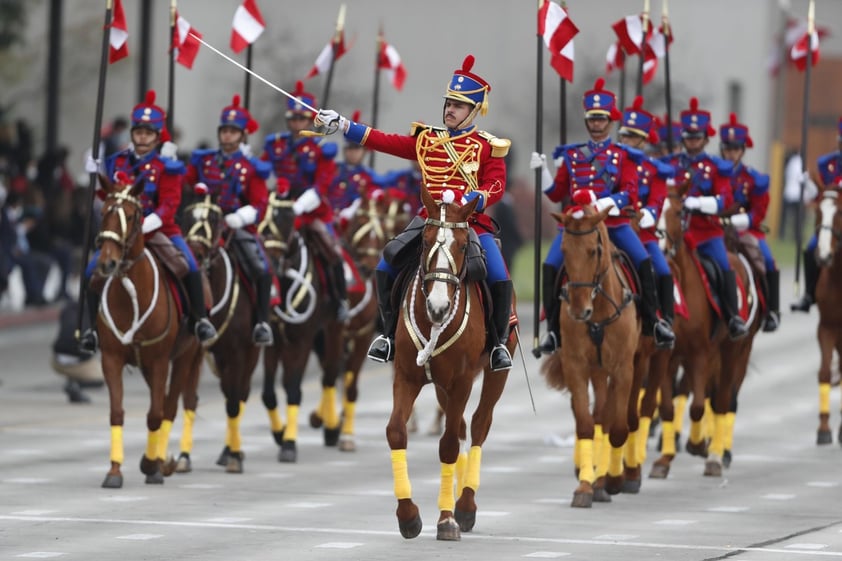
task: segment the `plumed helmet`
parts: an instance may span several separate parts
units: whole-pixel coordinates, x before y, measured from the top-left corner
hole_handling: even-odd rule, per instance
[[[699,100],[695,97],[691,97],[689,104],[689,108],[681,112],[680,118],[682,129],[682,137],[687,138],[696,138],[704,136],[711,137],[717,133],[710,123],[711,121],[711,114],[707,111],[699,108]]]
[[[722,144],[740,147],[753,148],[753,142],[749,134],[749,131],[747,126],[738,122],[735,112],[730,114],[729,122],[720,126],[720,140]]]
[[[478,109],[481,115],[486,115],[488,108],[488,94],[491,90],[491,86],[482,78],[472,72],[472,70],[475,60],[474,56],[469,54],[465,58],[460,69],[455,70],[447,88],[444,98],[467,103]]]
[[[311,107],[316,107],[317,102],[315,95],[304,90],[304,86],[302,81],[297,81],[293,95],[295,99],[287,98],[287,108],[285,116],[288,119],[296,115],[303,115],[309,118],[315,117],[315,113],[303,104],[307,104]]]
[[[631,134],[646,138],[648,142],[654,144],[658,142],[658,135],[656,125],[656,118],[650,113],[643,108],[643,96],[636,96],[632,106],[624,110],[621,121],[620,134]]]
[[[171,139],[166,126],[166,112],[161,108],[155,104],[156,94],[154,90],[148,90],[145,95],[144,101],[134,106],[131,115],[131,127],[133,131],[136,128],[146,128],[159,133],[161,142],[165,142]]]
[[[221,114],[219,126],[231,126],[239,129],[248,134],[255,132],[259,128],[259,124],[253,119],[248,110],[240,105],[240,95],[234,94],[231,104],[223,109]]]

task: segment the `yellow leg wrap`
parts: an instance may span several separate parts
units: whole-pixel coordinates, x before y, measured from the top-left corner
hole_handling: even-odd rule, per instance
[[[675,428],[675,432],[679,434],[682,433],[684,416],[686,410],[687,400],[688,399],[686,395],[679,395],[674,398],[674,419],[673,423]]]
[[[579,454],[581,462],[579,466],[579,481],[593,483],[595,479],[593,464],[594,462],[594,441],[591,439],[582,439],[578,441]]]
[[[167,420],[163,420],[159,430],[159,437],[157,458],[165,461],[167,457],[168,445],[172,427],[172,421]]]
[[[638,459],[638,437],[640,432],[639,428],[638,431],[630,433],[624,446],[621,448],[622,452],[622,457],[624,464],[631,468],[637,467],[640,463]]]
[[[193,444],[193,429],[196,413],[194,410],[185,410],[183,418],[183,427],[180,442],[180,452],[189,454],[192,450]]]
[[[406,455],[406,449],[391,450],[391,456],[394,487],[394,491],[395,495],[398,500],[411,498],[412,495],[411,486],[408,474],[408,469]]]
[[[269,419],[271,431],[274,433],[281,432],[284,428],[284,424],[283,420],[280,415],[279,409],[276,407],[267,411]]]
[[[226,439],[228,441],[231,452],[241,452],[241,443],[240,424],[241,416],[239,416],[232,418],[228,418],[227,425],[227,433],[228,435]]]
[[[662,421],[661,428],[662,426],[662,454],[672,456],[676,454],[675,438],[676,432],[674,422]]]
[[[352,383],[354,375],[352,371],[346,371],[343,378],[343,387],[346,388]]]
[[[735,413],[731,412],[726,414],[726,423],[725,450],[731,450],[733,445],[734,430],[735,422]]]
[[[593,450],[593,455],[594,467],[596,468],[602,455],[602,448],[604,440],[603,436],[604,436],[601,425],[595,425],[594,429]],[[600,475],[597,469],[596,477]]]
[[[471,446],[468,456],[468,462],[467,477],[464,485],[476,491],[478,490],[480,483],[480,471],[482,451],[481,447],[477,446]]]
[[[695,443],[699,443],[703,441],[704,435],[704,420],[696,421],[691,420],[690,435],[690,442]]]
[[[329,429],[336,429],[339,425],[339,418],[336,403],[336,387],[331,387],[329,388],[323,388],[322,395],[323,408],[322,410],[324,426]]]
[[[157,459],[159,438],[160,434],[160,429],[154,431],[148,431],[147,441],[147,445],[145,453],[145,458],[153,460]]]
[[[611,449],[608,434],[603,434],[602,443],[599,453],[599,455],[596,460],[595,474],[597,478],[604,476],[608,473],[608,469],[610,461]]]
[[[288,405],[287,408],[287,426],[286,426],[283,439],[286,441],[297,441],[299,405]]]
[[[580,457],[581,459],[580,443],[580,439],[576,438],[574,443],[573,462],[575,468],[581,468]]]
[[[661,403],[661,391],[659,388],[656,393],[656,407],[653,414],[653,419],[659,417],[659,406]]]
[[[624,466],[623,461],[624,447],[615,448],[611,446],[609,453],[610,457],[608,467],[608,474],[611,476],[618,476],[622,475]]]
[[[641,404],[645,394],[645,391],[642,387],[639,391],[637,402],[637,409],[638,413],[640,412]]]
[[[637,460],[639,464],[644,464],[647,454],[647,446],[652,419],[648,417],[641,417],[639,421],[639,428],[637,432],[636,444],[637,446]]]
[[[356,404],[351,402],[346,402],[344,405],[344,412],[341,433],[344,434],[354,434],[355,429],[354,425],[355,421],[355,408]]]
[[[465,487],[467,479],[468,463],[469,463],[468,454],[461,450],[457,457],[455,474],[456,480],[456,489],[457,495],[461,494],[461,490]]]
[[[713,419],[714,423],[714,429],[712,438],[709,447],[709,452],[720,457],[723,455],[725,447],[725,437],[727,429],[725,415],[723,414],[715,414]]]
[[[451,464],[441,463],[441,478],[438,502],[439,511],[453,511],[455,506],[454,486],[455,480],[455,463]]]
[[[819,386],[819,414],[830,414],[830,394],[831,388],[830,384],[820,383]]]
[[[710,399],[705,399],[705,407],[702,422],[703,420],[703,434],[704,438],[711,438],[715,435],[714,414],[711,404]]]
[[[124,458],[123,435],[123,426],[111,426],[111,444],[110,461],[122,465]]]

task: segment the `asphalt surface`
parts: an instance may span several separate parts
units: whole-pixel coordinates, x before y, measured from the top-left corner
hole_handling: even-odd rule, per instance
[[[323,446],[321,432],[300,426],[297,464],[279,464],[258,390],[252,394],[242,424],[246,472],[233,476],[214,464],[225,433],[224,404],[215,380],[206,370],[201,384],[192,473],[171,475],[163,485],[146,485],[137,465],[145,445],[146,389],[138,372],[126,373],[124,488],[112,491],[99,487],[110,465],[107,390],[90,390],[91,404],[70,404],[62,392],[63,379],[49,369],[49,345],[56,329],[52,323],[24,322],[0,330],[0,559],[116,560],[191,559],[210,561],[239,559],[368,560],[560,558],[590,560],[701,560],[718,559],[773,560],[842,558],[842,450],[838,444],[816,446],[818,348],[815,341],[816,311],[810,315],[786,315],[780,332],[758,335],[737,418],[733,463],[721,478],[703,477],[703,460],[679,453],[667,480],[644,479],[640,495],[616,495],[610,504],[595,504],[591,510],[569,507],[575,484],[572,462],[573,426],[568,396],[547,388],[530,353],[525,357],[535,412],[519,356],[498,408],[484,453],[476,527],[458,543],[435,540],[439,475],[437,438],[426,434],[434,413],[433,388],[424,388],[417,405],[420,431],[410,437],[408,457],[413,493],[425,525],[420,537],[405,541],[398,532],[385,427],[391,407],[390,371],[382,366],[367,363],[361,383],[357,425],[357,452],[347,453]],[[304,388],[303,421],[319,399],[318,373],[312,371]],[[830,395],[834,436],[840,421],[839,387]],[[524,340],[531,343],[531,318],[523,309]],[[181,422],[177,419],[169,449],[177,450]],[[652,438],[644,474],[656,456]],[[253,379],[259,389],[262,370]]]

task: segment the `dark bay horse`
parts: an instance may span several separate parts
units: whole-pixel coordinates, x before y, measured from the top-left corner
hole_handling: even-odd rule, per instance
[[[140,369],[150,391],[150,403],[147,415],[147,446],[139,466],[148,483],[163,483],[163,475],[171,473],[173,465],[165,464],[167,443],[185,378],[192,372],[198,372],[204,352],[196,338],[181,328],[178,304],[170,287],[169,275],[159,261],[146,246],[142,232],[143,209],[139,196],[145,184],[125,185],[125,179],[113,183],[101,175],[100,180],[105,193],[101,228],[96,239],[100,252],[93,282],[99,284],[103,281],[101,305],[97,320],[101,349],[103,374],[109,391],[111,436],[111,467],[102,485],[107,488],[121,488],[123,483],[121,468],[124,458],[123,437],[124,411],[122,406],[123,394],[123,369],[128,364]]]
[[[551,213],[564,228],[562,248],[565,258],[566,281],[562,288],[562,303],[560,310],[561,347],[542,364],[542,371],[552,387],[569,390],[576,424],[576,460],[579,484],[574,493],[571,507],[592,507],[595,488],[603,487],[610,495],[622,491],[625,466],[623,462],[624,449],[629,433],[629,411],[636,413],[636,398],[631,401],[634,372],[634,359],[640,336],[640,325],[633,302],[632,288],[627,281],[618,255],[610,241],[604,221],[610,209],[598,213],[589,205],[573,207],[565,213]],[[593,387],[595,401],[592,414],[589,404],[589,384]],[[595,476],[607,474],[604,483]]]
[[[236,232],[225,229],[222,210],[208,194],[200,194],[197,201],[186,206],[182,217],[182,229],[187,242],[209,279],[212,305],[209,316],[217,330],[218,336],[210,345],[209,364],[219,379],[225,402],[227,421],[224,449],[216,464],[225,466],[226,473],[243,473],[243,458],[240,422],[250,391],[252,376],[260,356],[260,348],[253,343],[251,334],[255,304],[250,296],[244,268],[239,255],[229,244]],[[192,444],[192,424],[198,401],[198,374],[186,384],[184,395],[185,422],[178,471],[190,471],[190,448]]]
[[[832,189],[825,189],[819,206],[817,258],[820,269],[816,290],[816,301],[819,312],[819,319],[817,334],[821,355],[820,367],[818,372],[819,392],[819,427],[817,433],[817,444],[828,444],[832,442],[832,435],[830,425],[830,399],[832,359],[835,351],[837,357],[842,357],[842,258],[838,256],[842,234],[842,212],[839,191]],[[842,446],[842,423],[836,439]]]
[[[469,220],[476,207],[476,200],[460,208],[445,192],[444,202],[438,204],[423,187],[421,198],[428,215],[423,232],[420,264],[409,271],[407,288],[403,296],[396,330],[393,390],[393,406],[386,433],[391,455],[399,528],[403,538],[414,538],[421,532],[422,522],[417,505],[413,502],[406,453],[408,439],[407,426],[415,401],[424,385],[434,383],[438,402],[445,412],[445,428],[439,442],[439,458],[441,465],[441,481],[438,503],[437,540],[460,540],[462,531],[470,531],[475,523],[477,509],[475,495],[479,485],[481,449],[490,429],[493,409],[504,388],[509,371],[491,372],[479,283],[467,278],[466,252],[469,242]],[[471,443],[469,452],[460,452],[460,441],[464,443],[467,437],[467,427],[463,417],[474,380],[484,370],[480,397],[470,424]],[[517,341],[513,333],[506,342],[510,352],[514,352]],[[454,495],[455,485],[459,490],[458,501]]]
[[[264,377],[262,399],[269,414],[272,434],[280,448],[278,459],[282,462],[297,462],[298,417],[302,398],[302,382],[311,352],[318,347],[320,364],[322,369],[322,394],[319,410],[319,417],[323,424],[325,446],[337,446],[340,433],[340,418],[337,408],[336,383],[342,368],[343,325],[336,320],[336,304],[327,297],[332,267],[323,265],[333,259],[340,259],[325,237],[330,235],[320,223],[308,224],[297,227],[291,201],[279,198],[273,193],[270,197],[270,206],[260,228],[268,255],[272,261],[281,287],[279,304],[274,307],[273,330],[275,334],[275,344],[264,351]],[[282,383],[287,398],[286,423],[281,419],[275,387],[278,364],[282,366]]]

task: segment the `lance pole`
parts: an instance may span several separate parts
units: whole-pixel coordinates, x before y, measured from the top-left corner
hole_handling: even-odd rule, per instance
[[[803,238],[802,231],[803,227],[802,218],[803,199],[808,178],[807,154],[808,140],[809,108],[811,73],[813,62],[813,42],[815,30],[815,0],[810,0],[808,10],[808,19],[806,63],[804,82],[800,155],[802,162],[802,174],[800,186],[800,192],[796,217],[796,229],[795,233],[796,245],[796,255],[794,289],[797,296],[799,293],[801,259]]]
[[[168,130],[172,133],[174,130],[174,117],[175,75],[175,59],[176,27],[177,23],[176,18],[177,0],[171,0],[170,11],[170,43],[168,67],[168,102],[166,122]]]
[[[249,110],[250,105],[251,85],[251,74],[247,72],[245,74],[244,93],[244,97],[243,101],[245,110]],[[246,68],[251,69],[253,62],[253,47],[251,43],[247,46],[246,53]]]
[[[644,63],[645,61],[645,51],[649,22],[650,0],[644,0],[644,9],[641,16],[642,26],[642,33],[638,56],[639,56],[638,67],[638,71],[635,94],[642,97],[643,89]],[[623,104],[621,107],[625,107]]]
[[[371,122],[372,128],[377,128],[379,108],[380,82],[380,58],[384,42],[383,27],[381,23],[376,42],[376,47],[374,71],[374,77],[373,96]],[[369,167],[373,169],[375,160],[375,150],[371,150],[369,154]]]
[[[559,100],[560,120],[560,133],[559,137],[561,146],[567,144],[567,95],[566,79],[564,77],[560,77],[560,96]],[[567,7],[566,2],[562,1],[561,4],[562,8],[567,12]]]
[[[667,137],[666,139],[668,152],[670,155],[673,153],[676,140],[673,136],[672,117],[671,80],[670,54],[670,44],[672,35],[668,12],[668,0],[663,0],[662,9],[662,20],[663,32],[665,43],[665,96],[667,125]]]
[[[541,281],[541,271],[540,264],[542,252],[542,228],[541,224],[543,192],[541,186],[541,180],[542,172],[541,168],[536,168],[534,176],[534,260],[533,265],[534,269],[533,298],[533,356],[540,357],[539,341],[540,321]],[[539,32],[537,36],[536,71],[536,112],[535,135],[535,151],[539,154],[543,154],[543,129],[542,125],[543,115],[543,38]],[[552,0],[538,0],[538,10],[544,3]]]
[[[337,21],[336,30],[331,42],[331,47],[332,51],[331,58],[328,68],[322,102],[323,107],[327,107],[335,62],[344,26],[345,14],[345,4],[340,5]]]

